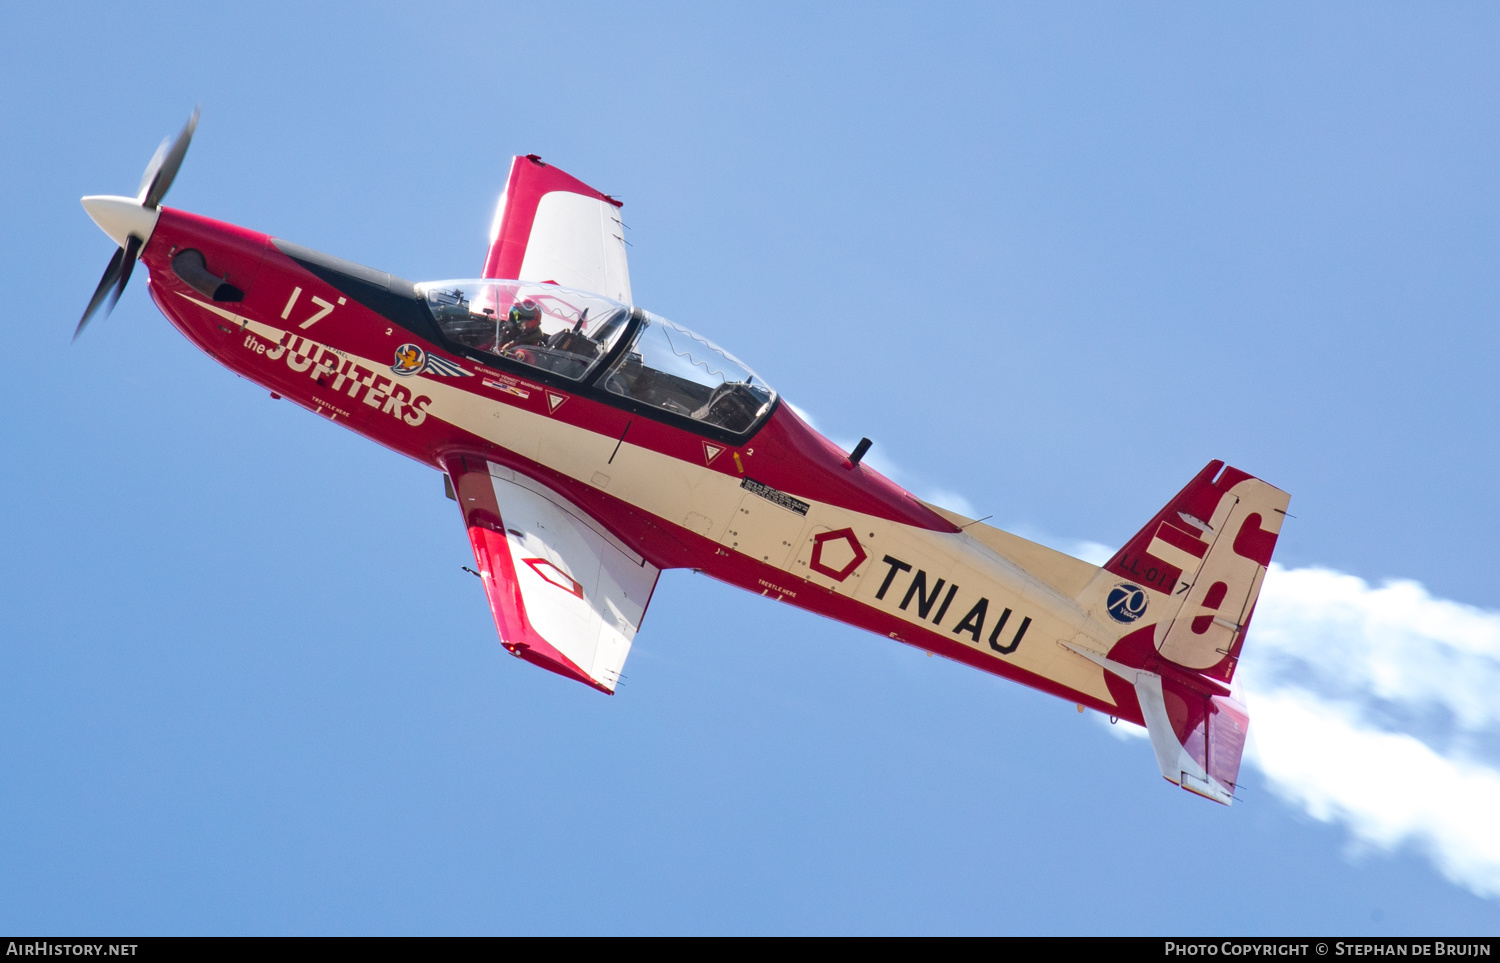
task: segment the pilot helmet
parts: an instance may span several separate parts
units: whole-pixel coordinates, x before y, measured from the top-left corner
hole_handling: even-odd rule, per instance
[[[526,329],[532,329],[539,325],[541,318],[541,311],[534,301],[526,299],[513,305],[509,311],[508,320]]]

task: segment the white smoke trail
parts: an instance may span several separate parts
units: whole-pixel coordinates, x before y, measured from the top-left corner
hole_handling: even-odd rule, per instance
[[[1480,895],[1500,899],[1500,704],[1500,614],[1432,596],[1419,584],[1404,579],[1373,587],[1358,577],[1319,568],[1287,569],[1273,565],[1262,590],[1237,680],[1252,715],[1250,761],[1265,774],[1274,793],[1323,822],[1342,822],[1361,845],[1389,851],[1410,844],[1424,852],[1447,879]]]
[[[1266,774],[1275,793],[1323,822],[1344,822],[1358,842],[1389,851],[1411,842],[1424,851],[1446,878],[1482,896],[1500,899],[1500,834],[1494,825],[1500,809],[1500,773],[1474,760],[1443,755],[1412,735],[1389,731],[1373,724],[1353,708],[1303,690],[1284,689],[1250,695],[1257,750],[1251,760]]]

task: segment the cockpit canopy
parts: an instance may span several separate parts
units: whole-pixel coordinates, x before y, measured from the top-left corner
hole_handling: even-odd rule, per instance
[[[615,301],[550,285],[508,281],[449,281],[423,284],[419,289],[444,336],[458,346],[516,361],[573,380],[584,380],[605,357],[628,327],[631,309]]]
[[[708,426],[739,434],[750,431],[768,414],[776,396],[750,369],[711,342],[665,319],[606,298],[550,284],[513,281],[476,280],[432,282],[418,286],[443,335],[456,346],[521,364]]]

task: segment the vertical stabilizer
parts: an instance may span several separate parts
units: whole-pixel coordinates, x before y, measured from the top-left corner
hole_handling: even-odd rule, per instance
[[[1233,795],[1248,725],[1248,713],[1228,691],[1289,501],[1288,494],[1247,473],[1215,461],[1210,463],[1108,561],[1079,597],[1099,622],[1116,625],[1122,633],[1106,657],[1073,645],[1069,648],[1105,668],[1109,688],[1127,718],[1133,707],[1148,730],[1164,778],[1227,805]]]
[[[623,222],[620,216],[621,203],[533,155],[515,157],[493,220],[490,242],[482,277],[553,283],[597,294],[628,304],[632,303]]]
[[[1123,626],[1154,625],[1152,648],[1164,659],[1224,683],[1231,681],[1247,627],[1286,512],[1290,496],[1268,483],[1219,461],[1211,462],[1106,563],[1087,596],[1103,621]]]

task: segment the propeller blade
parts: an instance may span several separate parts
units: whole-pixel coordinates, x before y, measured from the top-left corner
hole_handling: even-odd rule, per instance
[[[117,249],[110,262],[74,333],[72,340],[76,341],[91,318],[101,305],[105,305],[104,316],[109,316],[130,278],[142,245],[141,239],[134,235],[130,235],[124,248]]]
[[[155,177],[165,159],[171,144],[171,138],[164,138],[146,167],[137,190],[136,196],[138,201],[144,198],[148,187]]]
[[[121,274],[110,302],[110,311],[118,300],[131,276],[143,244],[140,238],[133,234],[127,237],[127,244],[125,248]]]
[[[112,257],[92,297],[75,330],[72,340],[76,341],[92,316],[104,301],[111,288],[115,285],[118,278],[125,253],[125,248],[117,248]]]
[[[188,121],[170,148],[164,153],[159,149],[147,171],[150,181],[141,198],[142,206],[153,209],[157,207],[175,179],[191,140],[199,118],[199,108],[195,108]],[[157,167],[153,175],[152,165]]]

